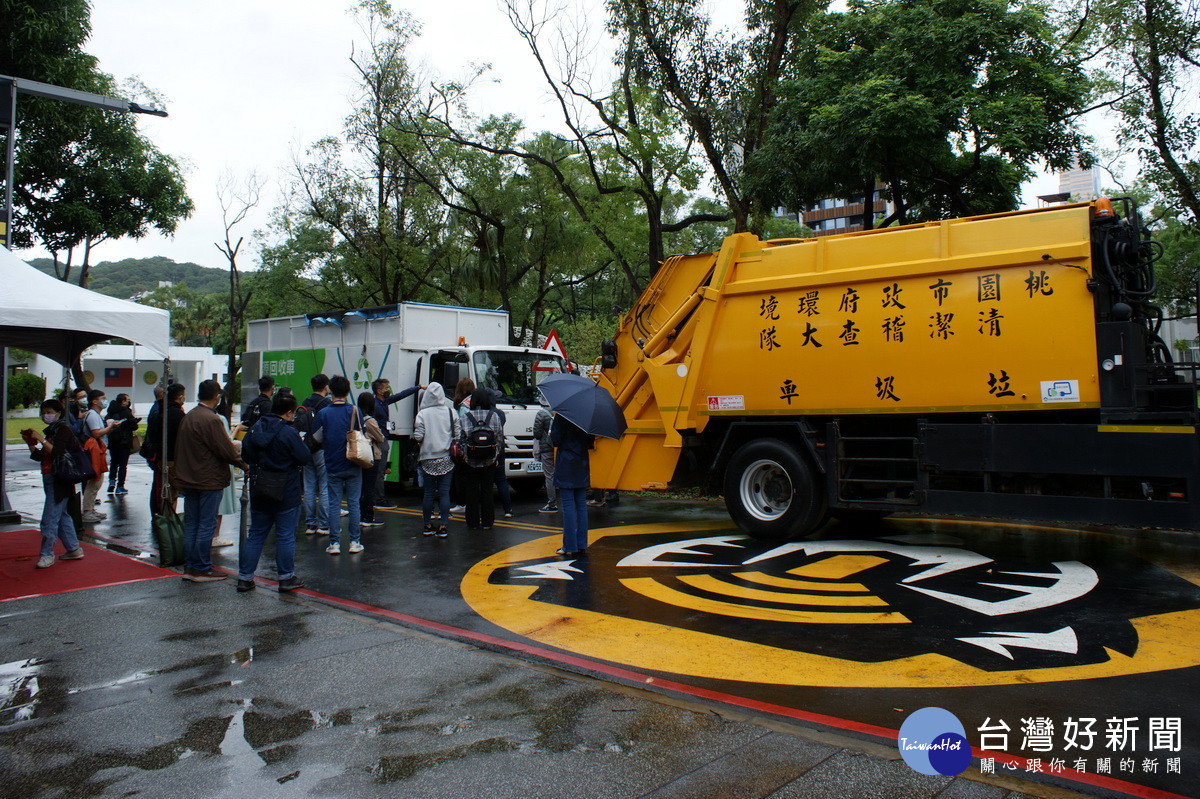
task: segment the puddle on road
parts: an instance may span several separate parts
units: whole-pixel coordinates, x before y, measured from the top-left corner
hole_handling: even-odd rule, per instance
[[[42,667],[49,662],[44,659],[27,659],[0,664],[0,725],[7,725],[31,719],[36,715],[39,704],[42,700]]]

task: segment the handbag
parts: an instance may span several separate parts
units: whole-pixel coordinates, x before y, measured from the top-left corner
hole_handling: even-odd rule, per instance
[[[453,438],[453,416],[451,416],[451,430],[452,436],[449,449],[449,454],[452,461],[457,464],[466,464],[466,451],[461,441],[457,438]],[[449,411],[452,415],[454,411]]]
[[[129,450],[131,454],[136,454],[142,449],[142,439],[141,435],[135,432],[131,436],[131,440]]]
[[[352,412],[351,429],[347,432],[345,457],[348,461],[364,469],[371,468],[375,466],[370,443],[362,429],[359,421],[357,407]]]
[[[184,564],[184,532],[182,519],[172,510],[168,510],[163,513],[154,515],[152,522],[152,532],[155,543],[159,551],[160,565],[166,567],[178,566]]]
[[[284,499],[286,490],[290,475],[288,471],[280,471],[262,468],[257,468],[251,474],[250,495],[251,501],[280,501]]]
[[[54,478],[59,481],[73,483],[85,483],[95,479],[96,473],[90,453],[81,449],[79,450],[65,450],[54,456],[51,467]]]

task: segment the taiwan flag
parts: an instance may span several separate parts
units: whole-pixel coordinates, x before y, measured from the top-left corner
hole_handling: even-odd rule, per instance
[[[133,386],[133,368],[105,368],[104,373],[104,380],[105,386],[110,388],[129,387]]]

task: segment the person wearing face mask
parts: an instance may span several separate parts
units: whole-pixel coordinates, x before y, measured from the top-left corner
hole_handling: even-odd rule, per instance
[[[106,423],[102,415],[107,405],[105,393],[99,390],[93,390],[87,394],[88,409],[84,416],[84,424],[89,438],[85,440],[85,448],[91,452],[94,466],[96,470],[96,477],[85,485],[82,503],[82,522],[87,523],[94,523],[107,519],[107,514],[95,510],[98,494],[104,482],[104,474],[108,469],[106,457],[108,434],[117,429],[121,422],[114,420]]]
[[[133,435],[141,419],[134,416],[129,396],[121,392],[108,406],[105,418],[109,423],[116,422],[118,426],[109,434],[109,443],[110,463],[108,493],[118,496],[128,494],[125,484]]]
[[[54,549],[56,541],[61,541],[64,548],[61,560],[76,560],[84,557],[71,516],[68,511],[68,500],[75,492],[73,483],[55,480],[52,467],[55,452],[79,450],[78,441],[66,420],[62,402],[49,398],[41,404],[42,420],[47,426],[42,434],[30,429],[21,431],[21,435],[29,447],[32,459],[40,460],[45,500],[40,526],[42,538],[37,568],[48,568],[55,563]]]

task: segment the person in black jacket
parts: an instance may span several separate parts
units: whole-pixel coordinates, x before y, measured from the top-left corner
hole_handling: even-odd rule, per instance
[[[252,428],[257,421],[272,410],[272,395],[275,389],[275,382],[272,376],[264,376],[259,379],[258,384],[261,392],[249,403],[241,417],[241,421],[236,432],[241,433]]]
[[[162,409],[156,414],[149,414],[153,422],[148,422],[147,437],[143,447],[145,456],[153,471],[153,477],[150,495],[150,506],[152,515],[160,514],[163,510],[161,458],[165,458],[168,471],[167,505],[173,512],[176,506],[177,493],[170,483],[174,466],[175,447],[179,426],[185,415],[183,408],[186,390],[182,383],[173,383],[166,389],[165,398],[167,421],[167,437],[165,449],[162,445]]]
[[[253,486],[255,481],[284,475],[282,496],[278,499],[252,495],[250,528],[240,550],[237,591],[246,592],[255,589],[254,576],[266,537],[273,526],[275,530],[275,553],[279,592],[288,592],[303,586],[295,574],[294,559],[296,544],[295,535],[301,507],[302,467],[311,461],[311,452],[291,425],[298,404],[292,394],[279,394],[273,400],[270,412],[256,422],[243,441],[242,458],[251,467],[250,476]]]
[[[125,484],[133,435],[141,419],[134,416],[129,395],[121,392],[108,407],[105,420],[119,422],[118,427],[108,434],[110,462],[108,494],[123,495],[128,493]]]

